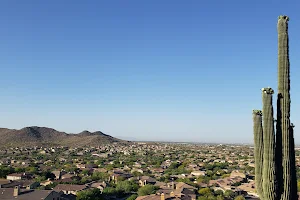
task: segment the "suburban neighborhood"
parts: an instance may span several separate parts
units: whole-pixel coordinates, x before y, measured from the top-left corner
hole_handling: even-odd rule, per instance
[[[187,199],[191,200],[202,199],[258,199],[255,187],[254,176],[254,166],[253,147],[248,145],[196,144],[181,143],[133,142],[126,144],[115,143],[92,147],[70,147],[62,146],[44,147],[40,146],[30,147],[15,147],[0,150],[0,159],[0,199],[85,199],[89,196],[93,199],[135,199],[139,200],[158,199]],[[297,164],[299,167],[299,151],[296,151]]]

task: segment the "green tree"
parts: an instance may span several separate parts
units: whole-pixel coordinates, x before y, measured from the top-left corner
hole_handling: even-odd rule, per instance
[[[207,196],[200,196],[199,195],[198,200],[217,200],[217,197],[213,196],[214,195],[211,195]]]
[[[221,190],[218,190],[214,191],[214,193],[217,197],[218,196],[221,195],[219,196],[224,196],[224,192]]]
[[[234,198],[236,199],[233,200],[245,200],[244,196],[240,195]]]
[[[176,169],[180,166],[179,165],[177,162],[173,162],[173,164],[172,162],[168,169]]]
[[[233,199],[235,197],[235,193],[231,190],[227,190],[224,192],[224,196],[229,199]]]
[[[10,167],[8,167],[0,166],[0,178],[6,178],[7,175],[15,172],[14,168]]]
[[[222,195],[218,195],[216,199],[217,200],[225,200],[224,196]]]
[[[230,174],[224,174],[223,173],[222,178],[225,178],[230,176]]]
[[[31,166],[29,167],[28,168],[27,166],[26,171],[31,173],[36,174],[38,170],[37,171],[37,167]]]
[[[114,168],[113,165],[110,164],[105,167],[108,171],[114,170],[112,169]]]
[[[86,170],[86,169],[82,171],[83,176],[84,175],[88,175],[89,174],[89,170]]]
[[[137,171],[135,171],[131,174],[135,177],[142,176],[143,174]]]
[[[125,200],[134,200],[139,196],[136,194],[134,194],[132,195]]]
[[[92,175],[92,179],[93,181],[98,180],[102,180],[103,181],[107,180],[109,176],[108,173],[98,172],[94,172]]]
[[[103,194],[107,195],[110,196],[108,195],[113,195],[117,193],[116,189],[112,187],[107,187],[103,190]]]
[[[122,193],[129,194],[127,193],[136,192],[138,190],[138,186],[135,182],[126,180],[124,181],[122,181],[118,182],[116,188],[117,192]]]
[[[212,196],[213,195],[213,191],[209,188],[201,188],[198,192],[200,196],[209,197],[207,196]]]
[[[81,191],[77,193],[77,195],[76,200],[104,200],[103,196],[102,195],[100,190],[95,188],[91,190],[89,190]]]
[[[138,189],[138,195],[140,196],[144,196],[152,194],[155,194],[156,190],[157,192],[158,187],[151,185],[146,185]]]
[[[25,168],[20,167],[16,167],[15,170],[16,174],[17,173],[25,172]]]

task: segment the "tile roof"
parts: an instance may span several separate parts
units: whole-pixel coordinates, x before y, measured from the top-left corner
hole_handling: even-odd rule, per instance
[[[12,188],[3,188],[1,189],[0,190],[0,199],[3,200],[11,200],[15,199],[20,200],[39,200],[44,199],[48,196],[53,192],[55,193],[54,191],[48,190],[20,190],[21,192],[18,196],[14,197],[13,194],[14,189]]]

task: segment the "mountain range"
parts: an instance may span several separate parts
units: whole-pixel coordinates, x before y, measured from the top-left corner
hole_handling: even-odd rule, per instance
[[[121,143],[128,143],[128,141],[122,140],[103,133],[101,131],[91,132],[86,130],[81,132],[77,134],[72,134],[58,131],[54,129],[46,127],[30,126],[32,127],[26,127],[19,130],[14,129],[0,128],[0,147],[8,147],[10,146],[15,147],[30,146],[34,145],[35,146],[39,146],[60,145],[73,147],[88,146],[95,146],[103,144],[107,144],[116,142]]]

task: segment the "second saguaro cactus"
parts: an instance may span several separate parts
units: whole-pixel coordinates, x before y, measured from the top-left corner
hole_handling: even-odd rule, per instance
[[[273,112],[272,97],[273,93],[274,95],[274,90],[271,88],[262,88],[263,111],[263,142],[264,146],[263,151],[263,169],[262,173],[263,181],[263,200],[272,200],[276,199],[278,195],[277,192],[276,172],[275,155],[275,144],[274,123]]]

